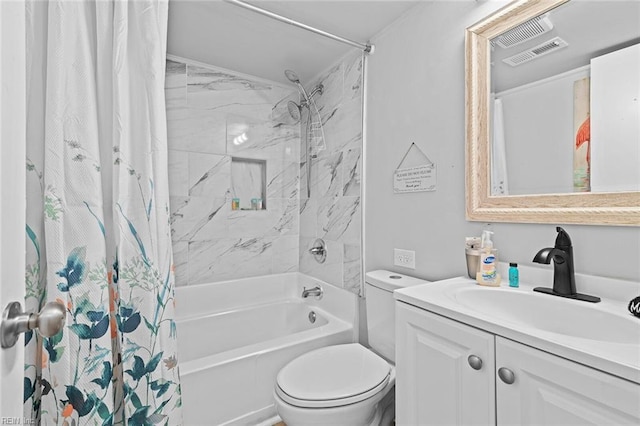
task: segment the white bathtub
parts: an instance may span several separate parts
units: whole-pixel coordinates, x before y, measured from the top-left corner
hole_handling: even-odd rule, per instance
[[[288,273],[176,288],[180,370],[182,383],[183,409],[185,425],[257,425],[276,416],[272,394],[277,372],[290,360],[310,350],[324,346],[357,341],[355,324],[357,300],[355,295],[299,273]],[[302,288],[322,285],[325,296],[319,301],[312,297],[301,299]],[[317,319],[312,324],[308,318],[312,310]]]

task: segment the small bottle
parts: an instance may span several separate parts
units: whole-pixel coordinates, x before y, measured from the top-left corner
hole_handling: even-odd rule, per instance
[[[232,210],[239,210],[240,206],[240,199],[238,198],[233,198],[232,201],[231,206]]]
[[[509,266],[509,286],[515,288],[519,287],[519,272],[517,267],[518,267],[517,263],[510,263]]]

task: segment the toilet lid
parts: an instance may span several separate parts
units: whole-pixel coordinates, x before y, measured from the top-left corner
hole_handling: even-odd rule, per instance
[[[324,347],[307,353],[295,359],[281,369],[278,374],[276,392],[284,401],[296,406],[309,407],[333,407],[351,404],[364,400],[377,393],[388,383],[391,369],[390,365],[382,358],[359,344],[356,343]]]

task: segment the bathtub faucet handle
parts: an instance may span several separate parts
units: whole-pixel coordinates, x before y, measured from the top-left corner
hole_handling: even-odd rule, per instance
[[[323,247],[313,247],[309,249],[309,251],[310,253],[315,255],[316,254],[320,255],[324,254],[325,250]]]
[[[306,298],[310,296],[314,296],[317,300],[321,299],[323,295],[323,290],[321,286],[318,285],[314,287],[309,289],[305,287],[303,287],[302,298]]]
[[[327,257],[327,250],[326,243],[322,239],[318,238],[314,242],[312,247],[308,250],[312,255],[315,260],[319,263],[324,263]]]

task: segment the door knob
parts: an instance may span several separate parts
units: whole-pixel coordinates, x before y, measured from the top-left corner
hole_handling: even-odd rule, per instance
[[[481,358],[475,355],[470,355],[468,358],[468,362],[471,367],[475,370],[480,370],[482,367],[483,363]]]
[[[498,375],[503,382],[510,385],[514,383],[515,381],[515,375],[513,371],[507,368],[503,367],[502,367],[498,369]]]
[[[64,327],[66,315],[66,310],[64,306],[57,302],[49,302],[44,306],[40,312],[36,314],[23,312],[20,302],[11,302],[6,307],[3,313],[0,329],[1,347],[6,348],[13,347],[17,341],[20,334],[37,328],[40,334],[44,337],[50,337],[58,333]]]

